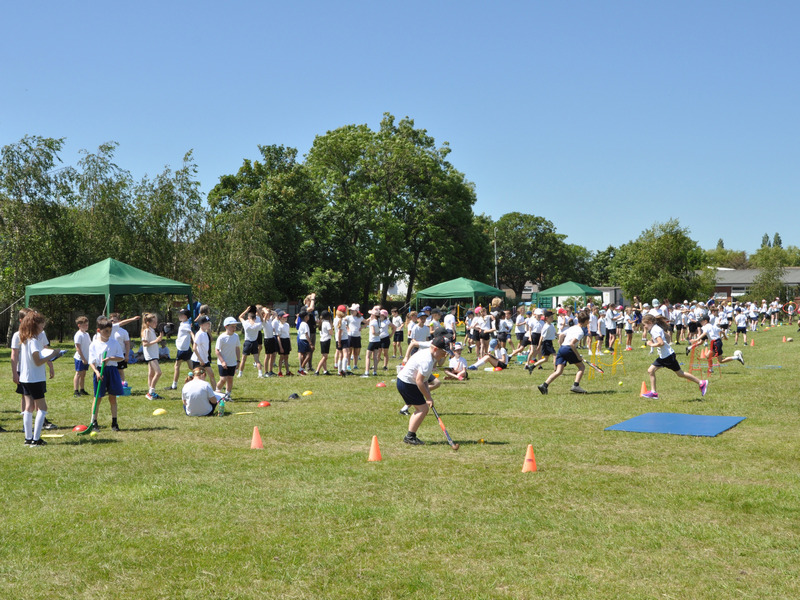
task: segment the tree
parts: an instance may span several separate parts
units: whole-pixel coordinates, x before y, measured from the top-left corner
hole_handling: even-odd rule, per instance
[[[542,217],[516,212],[511,212],[501,216],[495,224],[497,231],[498,274],[500,284],[512,288],[517,298],[521,297],[526,282],[530,281],[544,288],[557,283],[559,271],[563,272],[569,256],[569,252],[563,240],[566,236],[556,233],[553,223]]]
[[[758,263],[759,271],[758,275],[754,278],[753,285],[749,288],[748,296],[756,302],[758,298],[767,299],[784,296],[785,286],[783,282],[783,277],[785,273],[784,262],[785,254],[784,250],[779,246],[774,246],[771,248],[762,248],[759,250],[760,254]]]
[[[770,247],[770,239],[768,233],[765,233],[762,237],[761,248],[765,248]]]
[[[719,238],[717,244],[716,249],[719,250],[723,250],[725,249],[724,244],[724,242],[722,238]]]
[[[657,223],[645,231],[635,240],[620,247],[612,262],[612,276],[621,286],[627,297],[639,296],[673,300],[707,297],[713,292],[714,279],[713,270],[707,269],[700,275],[696,272],[704,267],[704,252],[688,234],[688,229],[681,228],[677,220],[673,219],[663,223]]]
[[[590,262],[590,275],[584,283],[594,286],[609,286],[613,285],[611,268],[617,249],[613,246],[609,246],[604,250],[596,252]]]
[[[774,235],[773,239],[772,246],[778,248],[782,247],[782,242],[781,237],[777,231]]]

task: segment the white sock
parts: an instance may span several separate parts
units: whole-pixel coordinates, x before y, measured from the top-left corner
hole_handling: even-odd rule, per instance
[[[33,440],[39,440],[41,436],[41,433],[47,412],[48,411],[39,410],[37,413],[34,426],[33,433]]]
[[[153,387],[149,388],[149,394],[151,395],[155,394],[155,388],[151,388]]]
[[[487,362],[488,360],[488,355],[487,355],[475,362],[473,366],[478,367]]]
[[[23,420],[23,427],[24,431],[25,439],[28,440],[33,438],[33,412],[24,411],[20,414],[22,414]]]

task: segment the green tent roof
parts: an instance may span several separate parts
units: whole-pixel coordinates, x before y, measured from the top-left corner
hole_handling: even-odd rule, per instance
[[[497,295],[505,298],[505,292],[492,286],[476,281],[468,279],[462,277],[438,284],[424,289],[417,292],[417,299],[427,298],[432,299],[449,299],[470,298],[474,300],[478,297],[492,296]]]
[[[75,272],[26,287],[25,302],[28,307],[30,297],[42,295],[104,295],[108,301],[108,312],[113,311],[114,297],[127,294],[142,294],[171,293],[191,296],[191,285],[155,275],[110,258]]]
[[[549,288],[546,290],[538,292],[539,296],[551,297],[558,296],[571,296],[602,295],[601,291],[586,285],[570,281],[569,281],[557,286]]]

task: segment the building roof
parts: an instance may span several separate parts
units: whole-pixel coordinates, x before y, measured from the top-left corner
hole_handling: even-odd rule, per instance
[[[760,272],[760,269],[745,269],[733,270],[725,269],[716,271],[716,286],[744,285],[752,285],[755,279]],[[783,275],[782,280],[785,285],[800,285],[800,267],[786,267]]]

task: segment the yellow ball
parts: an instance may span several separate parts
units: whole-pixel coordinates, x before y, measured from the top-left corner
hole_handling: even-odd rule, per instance
[[[98,435],[96,431],[93,431],[89,433],[90,437],[94,437]]]
[[[619,386],[622,386],[623,384],[622,380],[621,382],[620,380],[618,383]]]

